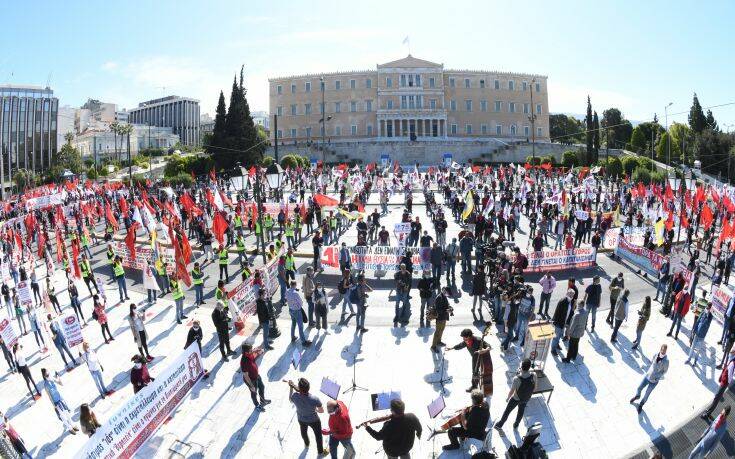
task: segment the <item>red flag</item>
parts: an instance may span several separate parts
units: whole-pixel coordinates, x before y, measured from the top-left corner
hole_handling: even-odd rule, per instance
[[[15,232],[15,241],[18,247],[18,251],[19,249],[22,253],[23,246],[22,239],[19,232]]]
[[[196,216],[201,216],[204,212],[196,206],[193,200],[189,194],[185,192],[181,198],[181,202],[184,209],[188,214]]]
[[[366,171],[369,172],[373,171],[375,168],[375,164],[376,163],[372,162],[368,164],[366,168]]]
[[[719,195],[715,189],[713,188],[710,189],[710,194],[712,198],[712,199],[715,203],[715,204],[719,205],[720,199]]]
[[[668,213],[668,217],[665,223],[665,227],[667,231],[669,231],[673,228],[674,224],[673,214],[670,210]]]
[[[57,226],[62,225],[63,225],[65,221],[65,217],[61,205],[57,205],[56,207],[55,222]]]
[[[210,190],[206,188],[205,192],[205,196],[210,206],[215,207],[214,198]]]
[[[74,274],[75,278],[81,278],[81,273],[79,265],[79,241],[80,240],[76,239],[72,241],[72,259],[71,261],[73,266]]]
[[[40,259],[44,258],[45,248],[46,239],[46,235],[45,231],[41,231],[39,232],[38,243],[38,256]]]
[[[727,195],[724,195],[722,201],[723,205],[724,205],[727,210],[727,211],[731,213],[735,211],[735,206],[732,202]]]
[[[182,252],[184,260],[187,265],[191,262],[192,250],[190,244],[186,235],[185,231],[181,231],[181,244]]]
[[[121,196],[119,199],[119,203],[120,211],[122,215],[127,215],[129,209],[128,204],[126,199],[125,199]]]
[[[322,207],[332,207],[338,205],[339,201],[335,199],[325,195],[321,194],[314,194],[314,201]]]
[[[722,229],[719,238],[720,243],[724,240],[730,237],[732,232],[733,228],[728,219],[723,219]]]
[[[681,223],[680,223],[682,227],[687,228],[689,227],[689,222],[688,220],[685,212],[682,212],[681,215]]]
[[[139,222],[135,221],[129,228],[125,239],[125,243],[130,253],[131,260],[135,260],[136,256],[135,244],[136,234],[136,229],[140,226]]]
[[[666,186],[665,192],[665,196],[667,200],[673,200],[674,198],[674,196],[673,191],[669,183],[667,183]]]
[[[544,163],[539,166],[543,169],[548,171],[549,170],[553,167],[552,166],[550,163]]]
[[[119,228],[119,225],[113,213],[112,212],[111,207],[107,201],[105,205],[106,218],[115,231]]]
[[[212,168],[209,175],[211,180],[215,182],[216,182],[216,175],[215,170],[216,169]]]
[[[182,252],[181,245],[178,240],[174,242],[175,255],[176,273],[179,280],[184,282],[187,287],[191,287],[191,280],[187,269],[187,265],[184,254]]]
[[[713,215],[711,210],[709,206],[705,204],[701,212],[701,220],[704,230],[708,229],[712,223],[713,219]]]
[[[219,192],[220,196],[222,199],[223,203],[231,208],[234,208],[234,205],[231,200],[227,197],[225,193]]]
[[[57,262],[62,262],[63,258],[63,253],[64,245],[62,236],[59,228],[57,226],[56,230],[56,234],[57,254]]]
[[[257,171],[255,166],[250,166],[252,167],[248,170],[248,174],[249,178],[254,178],[257,172]]]
[[[227,230],[228,224],[222,213],[218,211],[215,214],[212,225],[212,230],[221,246],[224,240],[223,236],[226,230]]]
[[[533,167],[532,166],[530,163],[526,162],[523,167],[525,168],[523,169],[529,170]],[[474,170],[473,168],[473,172],[475,172]]]
[[[25,225],[27,234],[27,238],[29,242],[31,241],[33,236],[36,225],[36,220],[35,216],[33,212],[27,214],[24,220]]]

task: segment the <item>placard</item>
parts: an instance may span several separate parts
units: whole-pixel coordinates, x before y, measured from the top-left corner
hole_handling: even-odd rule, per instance
[[[16,329],[13,320],[6,315],[2,315],[0,318],[0,336],[8,348],[11,349],[13,345],[17,342],[19,338],[19,334]]]
[[[404,223],[396,223],[394,227],[394,234],[397,240],[399,246],[405,246],[407,241],[408,236],[411,230],[411,224],[409,221]]]
[[[16,289],[18,294],[18,298],[22,306],[28,306],[33,304],[33,300],[29,281],[21,281],[17,284]]]
[[[590,267],[596,265],[596,249],[588,247],[586,248],[580,248],[549,251],[530,252],[527,254],[528,262],[527,272],[540,271],[551,271],[567,269],[576,269]]]
[[[711,299],[712,307],[712,312],[715,318],[724,324],[724,318],[729,304],[733,297],[733,292],[726,286],[718,286],[716,285],[712,287],[712,295]]]
[[[134,261],[125,242],[118,241],[113,244],[113,251],[115,256],[121,256],[123,267],[133,269],[144,270],[146,266],[146,260],[153,260],[153,251],[149,244],[141,245],[137,243],[135,247],[136,255]],[[157,252],[159,257],[162,257],[162,261],[167,262],[167,267],[166,271],[170,275],[175,271],[175,250],[171,247],[164,247],[157,243]]]
[[[71,348],[80,344],[83,342],[82,330],[79,321],[74,313],[68,313],[56,319],[56,322],[68,346]]]
[[[126,401],[124,405],[113,414],[103,426],[99,427],[83,448],[76,454],[76,458],[93,459],[132,458],[136,452],[158,429],[184,399],[203,374],[203,367],[198,345],[194,342],[163,371],[157,374],[154,381]]]
[[[347,246],[350,253],[351,266],[353,270],[365,271],[369,270],[374,271],[397,271],[399,268],[399,261],[409,249],[412,253],[411,259],[414,273],[431,269],[430,252],[432,248],[426,247],[414,248],[402,246]],[[321,260],[323,265],[334,267],[339,267],[339,251],[341,247],[337,246],[328,246],[323,248]]]

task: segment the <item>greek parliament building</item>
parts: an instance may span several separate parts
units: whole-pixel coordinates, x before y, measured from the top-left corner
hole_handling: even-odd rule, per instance
[[[179,96],[168,96],[162,98],[146,101],[129,111],[128,123],[172,128],[173,133],[178,135],[182,144],[195,146],[199,144],[200,134],[200,108],[198,100]]]
[[[540,75],[474,70],[446,70],[443,65],[409,56],[402,59],[378,65],[376,70],[302,75],[269,79],[270,113],[279,117],[277,131],[271,128],[271,140],[277,133],[280,146],[306,141],[321,142],[322,134],[331,143],[376,140],[429,140],[532,139],[534,133],[537,141],[549,142],[547,77]]]
[[[52,89],[45,87],[21,85],[0,85],[0,159],[0,182],[3,188],[10,183],[15,172],[20,169],[26,169],[30,171],[40,172],[48,168],[57,148],[58,98],[54,97]]]

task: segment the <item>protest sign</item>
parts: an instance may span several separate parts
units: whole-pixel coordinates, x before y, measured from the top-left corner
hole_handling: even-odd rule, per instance
[[[136,452],[157,430],[169,417],[203,375],[203,367],[197,343],[193,343],[162,372],[157,374],[155,380],[128,399],[123,406],[114,413],[103,426],[99,427],[75,457],[86,459],[132,458]]]
[[[645,231],[651,229],[650,227],[636,227],[628,226],[621,228],[614,228],[608,229],[605,233],[605,237],[603,247],[607,249],[616,249],[618,242],[618,238],[622,229],[624,235],[628,241],[630,243],[636,246],[643,246],[645,242]]]
[[[576,269],[589,267],[595,265],[596,255],[595,249],[591,248],[578,248],[574,249],[532,252],[527,253],[528,263],[527,271],[550,271],[566,269]]]
[[[153,251],[149,244],[141,245],[136,244],[135,250],[136,254],[134,261],[132,258],[129,250],[125,242],[119,241],[112,244],[115,256],[121,256],[123,267],[127,268],[143,270],[146,268],[146,260],[153,260]],[[157,243],[157,255],[163,258],[161,260],[167,263],[167,272],[170,276],[175,270],[175,250],[171,247],[164,247]]]
[[[369,270],[376,271],[395,271],[399,269],[398,263],[405,254],[407,250],[411,250],[412,254],[411,259],[415,271],[431,269],[430,254],[431,249],[427,247],[417,248],[408,248],[404,246],[353,246],[346,248],[350,251],[351,264],[352,270],[365,271]],[[339,246],[329,246],[323,248],[321,261],[325,265],[335,267],[339,267]]]
[[[17,285],[16,290],[17,288],[18,297],[21,305],[25,307],[31,305],[33,302],[31,290],[30,285],[28,281],[20,281]]]
[[[19,334],[15,328],[15,324],[13,323],[12,319],[4,315],[0,317],[0,338],[2,338],[7,347],[10,348],[17,342],[19,338]]]
[[[78,345],[83,342],[82,330],[79,321],[74,313],[68,313],[56,319],[57,324],[67,344],[70,348]]]
[[[396,223],[394,227],[394,234],[398,242],[398,246],[405,246],[407,242],[407,239],[411,229],[411,222],[405,223]]]
[[[712,312],[715,318],[724,324],[724,318],[728,305],[733,297],[733,292],[726,286],[715,286],[712,287],[712,295],[711,299],[712,307]]]
[[[239,320],[243,322],[250,316],[254,315],[256,311],[257,288],[253,283],[254,276],[251,276],[228,293],[228,300],[230,300],[230,305],[238,316]],[[266,297],[269,298],[276,293],[278,286],[277,276],[278,274],[278,257],[276,257],[266,265],[265,269],[259,269],[266,291]]]
[[[643,247],[638,247],[629,242],[626,237],[620,237],[615,251],[615,255],[627,260],[646,271],[649,275],[657,276],[661,266],[666,259],[666,257],[648,249]]]
[[[575,210],[575,218],[580,221],[585,221],[589,218],[589,214],[587,211],[579,210]]]

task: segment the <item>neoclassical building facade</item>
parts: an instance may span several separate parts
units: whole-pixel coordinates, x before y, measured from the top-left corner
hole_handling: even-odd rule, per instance
[[[443,65],[409,56],[402,59],[378,65],[376,70],[301,75],[269,79],[270,114],[277,117],[277,130],[272,122],[271,141],[277,135],[279,144],[308,141],[318,142],[324,139],[330,142],[388,139],[392,140],[471,139],[493,138],[522,139],[549,141],[549,122],[547,77],[542,75],[474,70],[445,70]]]

